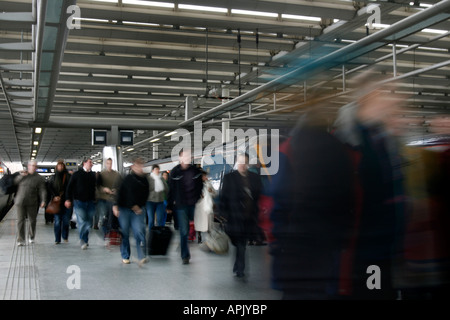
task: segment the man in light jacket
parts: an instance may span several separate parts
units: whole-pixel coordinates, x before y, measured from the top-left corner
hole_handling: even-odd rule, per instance
[[[47,194],[44,178],[36,172],[37,162],[33,160],[28,162],[27,169],[15,178],[15,184],[19,186],[14,201],[16,206],[18,222],[17,223],[18,236],[17,243],[19,247],[25,245],[25,223],[27,216],[30,222],[29,235],[29,242],[34,243],[36,224],[36,220],[39,208],[45,208],[45,201]]]

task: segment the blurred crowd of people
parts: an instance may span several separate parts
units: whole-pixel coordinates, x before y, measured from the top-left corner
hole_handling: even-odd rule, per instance
[[[170,171],[161,173],[158,166],[154,164],[150,175],[144,174],[144,161],[140,158],[134,159],[129,174],[125,177],[111,169],[111,159],[106,160],[105,169],[96,177],[89,158],[76,173],[68,174],[63,162],[58,162],[55,174],[48,183],[49,198],[60,198],[60,212],[54,216],[55,244],[68,240],[69,226],[72,207],[76,215],[81,248],[88,249],[90,228],[100,221],[105,234],[112,229],[119,229],[122,235],[121,254],[123,263],[130,263],[130,228],[134,236],[140,265],[146,262],[146,223],[150,231],[154,225],[165,226],[168,215],[173,218],[175,230],[179,230],[182,264],[189,264],[191,256],[188,244],[191,222],[195,222],[195,229],[207,237],[209,222],[215,214],[223,219],[226,233],[236,249],[233,271],[238,278],[245,278],[246,247],[250,241],[268,242],[272,263],[272,283],[274,288],[283,291],[283,299],[388,299],[441,298],[449,290],[450,278],[450,151],[448,141],[437,148],[407,146],[400,141],[399,110],[405,97],[395,93],[395,84],[374,86],[372,82],[362,83],[358,98],[353,102],[341,107],[331,126],[323,111],[323,103],[315,104],[303,114],[291,134],[280,146],[279,171],[267,181],[251,170],[247,154],[238,154],[236,170],[223,176],[221,189],[216,192],[208,181],[206,172],[193,164],[190,151],[182,150],[179,155],[179,164]],[[16,177],[19,188],[16,198],[19,221],[18,245],[24,245],[24,218],[27,214],[31,222],[30,241],[34,240],[37,206],[45,207],[46,199],[44,181],[35,172],[36,162],[29,162],[28,172]],[[218,195],[218,206],[213,200]]]
[[[316,104],[304,113],[291,135],[280,147],[280,170],[273,178],[271,189],[273,205],[270,217],[273,222],[271,252],[274,259],[272,273],[274,286],[283,292],[285,299],[435,299],[445,297],[450,287],[450,146],[448,138],[438,149],[407,145],[402,140],[401,122],[406,120],[399,116],[405,97],[395,92],[396,84],[368,81],[361,81],[360,93],[355,101],[340,108],[332,126],[325,117],[322,104]]]

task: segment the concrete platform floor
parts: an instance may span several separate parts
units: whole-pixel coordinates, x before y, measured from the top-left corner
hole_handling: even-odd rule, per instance
[[[91,229],[88,250],[81,250],[77,229],[70,229],[69,243],[54,244],[53,224],[45,225],[43,212],[39,212],[35,243],[20,247],[16,247],[16,218],[14,207],[0,224],[0,299],[7,300],[182,300],[277,300],[281,298],[281,293],[270,288],[270,259],[267,246],[247,246],[246,281],[241,281],[235,278],[232,272],[232,265],[234,261],[234,247],[230,246],[228,255],[219,255],[202,251],[196,241],[189,244],[191,252],[191,264],[183,265],[180,256],[178,231],[174,233],[167,256],[150,256],[147,264],[140,268],[137,263],[135,241],[131,238],[132,263],[128,265],[122,264],[119,247],[105,247],[102,231]]]

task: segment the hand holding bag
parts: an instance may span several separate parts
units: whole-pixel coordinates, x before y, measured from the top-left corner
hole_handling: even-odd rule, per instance
[[[61,206],[61,197],[53,197],[47,207],[45,211],[48,214],[56,214],[60,212]]]
[[[50,202],[46,208],[45,213],[50,214],[56,214],[60,212],[61,208],[61,199],[63,192],[62,190],[58,198],[58,196],[53,197]],[[66,176],[64,173],[62,185],[64,186]]]

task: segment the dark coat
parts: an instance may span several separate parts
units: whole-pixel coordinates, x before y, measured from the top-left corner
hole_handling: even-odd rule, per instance
[[[295,132],[291,138],[280,146],[280,164],[278,173],[273,177],[271,194],[274,200],[274,207],[271,214],[273,225],[272,233],[276,240],[270,245],[273,258],[272,280],[277,288],[288,292],[293,290],[297,294],[306,294],[311,290],[323,298],[332,292],[336,294],[339,269],[339,255],[348,238],[352,223],[351,209],[353,196],[352,175],[351,163],[345,148],[337,139],[323,130],[312,128],[304,128]]]
[[[73,174],[70,180],[66,190],[66,199],[71,201],[75,200],[79,200],[84,202],[91,201],[95,201],[96,197],[96,175],[93,171],[87,172],[82,168],[81,168]]]
[[[196,167],[191,165],[185,170],[181,169],[181,165],[176,165],[172,170],[169,177],[169,189],[167,209],[172,210],[174,207],[184,205],[195,205],[200,198],[202,191],[203,187],[202,174],[200,170]],[[190,184],[190,192],[188,193],[186,192],[185,187],[186,184]],[[189,181],[184,181],[188,176]]]
[[[47,182],[48,199],[50,200],[54,197],[59,196],[61,197],[61,201],[60,203],[61,209],[63,209],[65,200],[67,200],[66,195],[66,193],[67,187],[71,178],[71,176],[66,170],[59,174],[55,173],[55,174],[51,176]],[[56,183],[56,181],[58,178],[60,182]]]
[[[226,219],[226,232],[233,243],[236,238],[245,238],[250,239],[257,232],[258,224],[258,201],[262,191],[262,183],[259,175],[249,171],[247,173],[251,195],[253,199],[251,202],[251,207],[247,209],[245,207],[245,194],[243,178],[238,171],[233,171],[233,172],[226,174],[223,178],[222,188],[220,192],[220,206],[219,204],[220,215]]]
[[[115,204],[119,206],[131,209],[135,205],[142,207],[146,204],[147,199],[149,195],[149,184],[146,175],[140,176],[131,171],[131,173],[126,176],[120,186],[117,196]]]

